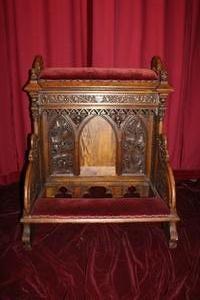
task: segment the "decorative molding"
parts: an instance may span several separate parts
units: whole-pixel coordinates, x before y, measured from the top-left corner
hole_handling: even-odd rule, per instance
[[[102,94],[96,95],[91,95],[79,94],[75,95],[61,94],[46,94],[41,93],[39,96],[39,104],[43,105],[46,104],[50,104],[81,103],[122,103],[143,104],[157,104],[159,99],[159,98],[158,94],[126,94],[118,95],[120,94],[114,95],[100,95]]]
[[[104,95],[101,102],[106,103],[124,103],[141,104],[154,104],[158,103],[158,94],[150,94],[146,95],[140,94],[125,94],[121,95]]]

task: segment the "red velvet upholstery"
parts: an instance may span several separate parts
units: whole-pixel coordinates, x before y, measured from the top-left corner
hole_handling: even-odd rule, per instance
[[[71,79],[100,80],[157,80],[158,78],[157,74],[152,70],[148,69],[137,69],[125,68],[127,69],[119,68],[96,68],[92,67],[90,68],[46,68],[41,72],[40,77],[42,79],[66,79],[70,80]]]
[[[41,198],[37,199],[34,208],[33,215],[51,215],[69,217],[89,217],[93,216],[96,218],[104,216],[105,217],[110,217],[123,216],[121,217],[140,215],[166,215],[170,213],[169,209],[163,200],[157,197],[153,198],[122,198],[118,199],[110,198],[93,199],[63,198]]]

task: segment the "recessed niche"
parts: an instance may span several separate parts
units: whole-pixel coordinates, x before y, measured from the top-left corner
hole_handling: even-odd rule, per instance
[[[85,176],[112,176],[116,175],[116,139],[114,131],[112,127],[108,121],[101,117],[94,117],[85,125],[81,133],[80,138],[80,175]]]

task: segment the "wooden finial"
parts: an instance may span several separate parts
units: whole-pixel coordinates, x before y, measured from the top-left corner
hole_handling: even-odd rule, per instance
[[[164,64],[159,56],[154,56],[151,61],[151,69],[157,73],[161,82],[168,82],[168,74]]]
[[[41,71],[44,67],[44,64],[43,59],[41,55],[37,55],[34,60],[33,63],[31,71],[31,80],[37,80],[39,75]]]

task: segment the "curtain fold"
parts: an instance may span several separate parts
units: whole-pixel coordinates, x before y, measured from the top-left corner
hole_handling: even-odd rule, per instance
[[[198,82],[200,66],[200,31],[200,1],[172,0],[165,1],[155,0],[108,0],[61,0],[57,1],[49,0],[37,0],[33,1],[19,0],[12,0],[8,1],[0,0],[0,36],[1,40],[0,53],[1,72],[0,77],[0,99],[1,103],[0,116],[1,123],[0,130],[0,183],[10,182],[14,175],[21,170],[24,164],[27,141],[27,135],[30,131],[30,122],[28,98],[22,90],[24,85],[28,78],[28,69],[30,69],[33,58],[36,54],[41,54],[47,66],[64,66],[75,67],[84,66],[107,67],[149,67],[152,55],[160,55],[166,64],[169,72],[169,79],[175,89],[168,105],[165,125],[168,138],[170,157],[174,169],[200,169],[200,140],[198,132],[198,122],[200,105],[198,89]]]

